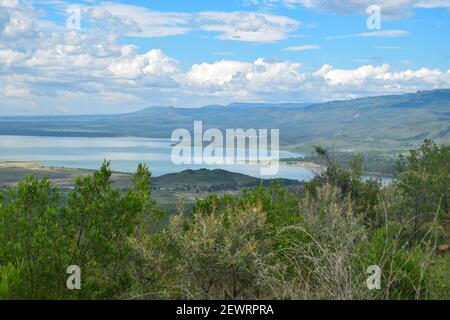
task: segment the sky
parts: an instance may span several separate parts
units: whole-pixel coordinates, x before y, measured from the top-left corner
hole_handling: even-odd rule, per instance
[[[152,106],[198,107],[211,104],[227,104],[233,102],[319,102],[389,94],[397,94],[450,87],[450,0],[229,0],[225,1],[181,0],[66,1],[62,0],[0,0],[0,115],[99,114],[129,112]]]

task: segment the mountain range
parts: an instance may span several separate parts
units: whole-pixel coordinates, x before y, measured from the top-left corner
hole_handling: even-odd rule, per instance
[[[429,138],[441,143],[448,144],[450,140],[450,89],[441,89],[407,94],[361,98],[351,100],[309,104],[301,103],[297,104],[293,103],[267,104],[233,103],[227,106],[213,105],[197,108],[163,107],[149,107],[133,113],[110,115],[40,116],[0,116],[0,135],[74,136],[95,137],[133,136],[159,138],[169,138],[174,129],[181,128],[192,130],[194,121],[203,121],[204,130],[211,128],[223,130],[230,128],[280,129],[280,145],[286,149],[304,152],[319,144],[337,151],[346,152],[378,152],[388,153],[402,151],[418,146],[424,139]]]

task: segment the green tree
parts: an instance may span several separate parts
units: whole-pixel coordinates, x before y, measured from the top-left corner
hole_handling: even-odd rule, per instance
[[[450,216],[450,146],[440,146],[430,140],[425,140],[421,147],[416,150],[411,150],[408,156],[401,156],[397,164],[398,172],[398,186],[405,196],[404,210],[403,215],[408,214],[413,217],[414,223],[414,231],[415,239],[418,240],[420,225],[433,220],[436,215],[441,223],[448,223]]]
[[[123,193],[112,187],[111,172],[108,162],[104,162],[99,171],[90,176],[76,178],[75,189],[62,199],[57,189],[51,186],[48,179],[36,180],[31,176],[8,192],[8,201],[0,205],[0,285],[2,297],[30,298],[37,299],[104,298],[119,298],[132,285],[129,268],[129,258],[132,254],[131,237],[140,237],[148,230],[154,218],[153,201],[150,200],[150,172],[146,166],[139,165],[133,177],[134,188],[127,190]],[[71,265],[78,265],[82,273],[82,290],[70,290],[66,289],[67,269]],[[17,282],[17,276],[20,272],[20,278]]]
[[[338,187],[342,192],[344,196],[348,196],[353,202],[353,210],[362,214],[366,223],[370,226],[380,226],[380,218],[377,214],[376,208],[380,203],[380,192],[381,186],[379,182],[373,179],[363,177],[364,172],[363,159],[362,154],[354,155],[349,162],[350,169],[343,168],[332,161],[326,150],[320,147],[316,147],[317,154],[325,158],[328,165],[323,172],[315,177],[309,182],[305,183],[305,189],[314,196],[317,196],[317,190],[326,185],[330,185]]]
[[[85,289],[79,292],[80,297],[109,298],[120,297],[121,293],[131,286],[131,277],[129,273],[128,263],[132,248],[128,240],[132,236],[144,232],[146,227],[150,224],[150,213],[152,209],[153,203],[150,199],[150,173],[147,167],[139,164],[137,171],[133,177],[134,190],[128,189],[123,196],[119,190],[112,187],[110,162],[104,162],[99,171],[90,176],[77,178],[74,190],[68,194],[67,204],[63,210],[65,220],[71,222],[72,232],[75,236],[71,246],[71,263],[80,267],[83,273],[84,285]]]
[[[37,180],[30,176],[24,181],[18,184],[18,188],[9,190],[8,201],[0,210],[1,248],[0,265],[17,265],[18,260],[23,262],[23,268],[19,268],[21,272],[20,282],[18,285],[21,298],[57,298],[60,292],[61,284],[65,284],[65,270],[68,262],[67,249],[71,237],[64,228],[58,206],[59,196],[57,189],[52,187],[47,179]]]

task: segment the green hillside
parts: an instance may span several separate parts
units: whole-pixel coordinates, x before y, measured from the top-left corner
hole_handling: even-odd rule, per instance
[[[199,170],[186,170],[179,173],[173,173],[153,178],[153,186],[159,189],[170,190],[194,190],[209,191],[236,190],[248,187],[254,187],[260,185],[269,186],[274,180],[278,181],[285,186],[297,186],[301,183],[295,180],[283,179],[262,179],[253,177],[246,175],[219,169],[210,170],[208,169],[201,169]]]

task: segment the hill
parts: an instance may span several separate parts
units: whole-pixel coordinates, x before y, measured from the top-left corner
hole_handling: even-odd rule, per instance
[[[250,189],[259,185],[268,186],[275,181],[279,182],[284,186],[293,189],[301,187],[301,182],[295,180],[283,179],[270,179],[270,180],[255,178],[250,176],[218,169],[214,170],[202,169],[198,170],[186,170],[178,173],[174,173],[151,178],[152,197],[157,200],[159,208],[172,212],[176,210],[177,202],[181,197],[188,208],[199,198],[206,198],[211,191],[219,194],[229,193],[237,195],[244,189]],[[84,176],[92,174],[93,170],[78,169],[74,168],[50,167],[43,167],[37,162],[0,162],[0,191],[12,187],[16,187],[19,182],[27,178],[30,174],[39,179],[47,177],[53,185],[66,192],[73,188],[76,176]],[[114,172],[112,175],[113,186],[122,190],[132,186],[131,174],[118,172]]]
[[[28,117],[22,116],[0,116],[0,135],[86,136],[132,136],[162,138],[168,138],[174,129],[181,128],[192,129],[194,121],[203,121],[204,129],[215,128],[222,130],[229,128],[275,128],[280,129],[280,143],[284,148],[303,152],[311,150],[311,146],[318,144],[343,152],[396,153],[416,147],[426,138],[448,144],[450,140],[450,89],[426,91],[409,94],[361,98],[347,101],[334,101],[317,104],[250,104],[234,103],[227,106],[212,105],[200,108],[150,107],[137,112],[117,115]]]
[[[277,181],[286,186],[299,186],[301,183],[295,180],[283,179],[262,179],[249,176],[220,169],[208,170],[210,169],[201,169],[197,170],[186,170],[179,173],[172,173],[157,177],[152,179],[153,187],[162,190],[181,190],[185,191],[194,190],[214,192],[214,191],[233,190],[237,190],[254,187],[260,185],[269,186],[273,181]]]

